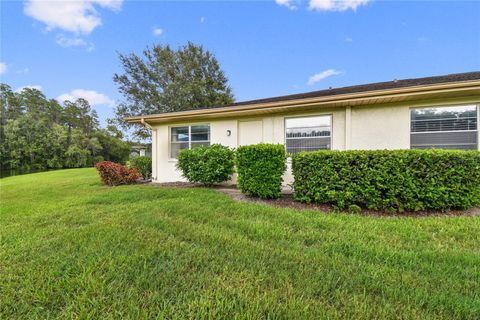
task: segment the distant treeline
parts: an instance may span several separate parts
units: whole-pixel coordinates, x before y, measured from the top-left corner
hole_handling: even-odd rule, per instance
[[[0,84],[0,166],[2,170],[38,170],[83,167],[91,166],[95,163],[104,160],[122,162],[128,159],[131,143],[122,140],[124,134],[111,125],[106,128],[100,128],[97,114],[86,100],[66,101],[62,105],[56,99],[47,99],[43,93],[37,89],[25,88],[19,93],[12,91],[11,87],[5,84]]]

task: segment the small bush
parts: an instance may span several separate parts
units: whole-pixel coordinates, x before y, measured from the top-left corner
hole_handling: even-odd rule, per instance
[[[142,175],[143,179],[150,179],[152,175],[152,158],[147,156],[138,156],[130,159],[129,164],[129,168],[136,168],[141,175]]]
[[[177,167],[181,171],[183,176],[190,182],[198,182],[207,185],[224,182],[229,180],[234,171],[234,150],[216,143],[208,147],[202,146],[191,149],[184,149],[179,153]]]
[[[242,146],[237,149],[236,156],[236,163],[238,175],[237,185],[243,193],[250,195],[257,196],[261,198],[279,198],[281,195],[282,176],[285,170],[286,153],[283,145],[279,144],[258,144],[256,145]]]
[[[319,151],[294,155],[292,165],[294,180],[295,199],[304,202],[330,203],[340,209],[351,208],[355,205],[372,209],[394,211],[416,211],[428,209],[442,210],[453,209],[464,209],[480,205],[480,152],[474,151],[432,150],[381,150],[377,151]]]
[[[130,184],[135,183],[139,176],[138,171],[134,168],[130,169],[125,166],[120,164],[107,161],[102,161],[104,162],[97,163],[95,167],[99,173],[101,181],[106,185],[112,186],[124,184]]]

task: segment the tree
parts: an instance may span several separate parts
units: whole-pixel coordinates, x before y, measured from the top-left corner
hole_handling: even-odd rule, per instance
[[[21,116],[25,111],[21,104],[19,100],[18,94],[16,94],[12,91],[11,87],[6,84],[0,84],[0,115],[1,119],[0,124],[5,125],[8,119],[15,119]]]
[[[90,166],[100,159],[111,159],[115,161],[123,162],[127,160],[130,152],[130,143],[122,140],[123,136],[118,129],[110,125],[105,129],[100,129],[97,114],[85,99],[78,99],[72,102],[65,101],[63,106],[54,99],[48,100],[40,90],[28,88],[19,93],[13,92],[7,84],[0,84],[0,170],[36,170]]]
[[[63,124],[63,118],[62,120],[63,112],[63,107],[59,104],[57,100],[53,99],[50,99],[47,106],[47,116],[50,121],[50,122],[58,124]]]
[[[87,100],[80,98],[74,102],[66,101],[64,103],[65,107],[63,120],[69,129],[81,129],[83,133],[88,135],[94,130],[98,128],[98,117],[96,111],[91,109],[91,107]]]
[[[47,161],[53,158],[55,152],[52,148],[52,139],[54,133],[52,128],[44,118],[39,120],[33,115],[27,114],[14,120],[9,120],[5,126],[4,131],[4,140],[2,140],[2,149],[5,151],[4,166],[12,169],[41,169],[48,168]]]
[[[48,155],[45,167],[55,169],[64,167],[65,151],[68,147],[67,140],[68,142],[67,132],[66,128],[56,123],[54,123],[49,131],[47,136],[48,142],[47,146],[48,150]]]
[[[21,106],[25,108],[25,112],[29,114],[34,118],[38,120],[39,119],[47,116],[49,108],[49,102],[46,98],[44,94],[39,90],[34,88],[24,88],[18,96]]]
[[[66,167],[71,168],[78,168],[87,166],[88,162],[89,154],[88,150],[86,150],[82,149],[75,145],[71,145],[67,150],[65,153],[66,160],[65,163]]]
[[[129,157],[131,150],[131,143],[123,141],[116,136],[110,130],[106,129],[100,129],[95,132],[94,136],[99,142],[103,149],[97,155],[101,155],[104,160],[115,162],[122,162],[126,161]]]
[[[128,116],[190,110],[215,106],[220,106],[233,103],[234,99],[226,77],[215,57],[211,52],[190,42],[176,50],[172,50],[169,46],[156,45],[143,51],[143,57],[135,54],[119,55],[120,61],[124,70],[124,74],[115,74],[113,78],[119,90],[124,96],[126,101],[116,107],[116,122],[125,128],[131,127],[122,119]],[[142,127],[137,126],[133,133],[140,138],[145,138],[149,136],[148,132]]]
[[[15,93],[12,91],[11,87],[6,84],[0,84],[0,167],[5,163],[10,162],[14,163],[15,159],[9,159],[7,146],[5,143],[5,128],[8,120],[15,119],[19,117],[23,114],[23,111]]]

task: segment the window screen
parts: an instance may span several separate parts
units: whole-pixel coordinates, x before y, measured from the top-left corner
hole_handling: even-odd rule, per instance
[[[290,118],[286,118],[286,149],[288,153],[295,154],[302,151],[312,151],[326,149],[331,149],[331,116],[312,116],[314,117]]]
[[[191,125],[193,126],[172,127],[171,130],[170,158],[177,158],[179,152],[183,149],[189,148],[193,148],[201,145],[206,146],[210,145],[210,125]]]
[[[477,130],[478,126],[477,109],[476,105],[467,105],[463,106],[419,108],[411,109],[411,148],[416,149],[425,149],[432,148],[474,150],[478,148],[478,135]]]

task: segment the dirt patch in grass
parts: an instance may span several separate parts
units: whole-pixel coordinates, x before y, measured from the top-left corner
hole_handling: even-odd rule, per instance
[[[289,189],[284,189],[282,192],[282,197],[278,199],[262,199],[246,195],[240,192],[235,185],[230,185],[226,186],[220,185],[214,185],[211,188],[227,195],[237,201],[264,204],[280,208],[288,208],[304,210],[317,210],[326,213],[331,213],[335,212],[334,206],[327,204],[308,204],[299,202],[294,200],[292,191]],[[359,213],[363,215],[385,217],[419,217],[442,216],[446,217],[465,216],[480,216],[480,208],[477,207],[466,210],[448,210],[444,211],[430,210],[417,211],[391,212],[379,210],[364,209]],[[161,187],[188,188],[193,188],[204,187],[203,185],[194,183],[184,182],[172,182],[168,183],[154,183],[154,185]],[[345,213],[349,213],[347,210]]]
[[[282,208],[288,208],[304,210],[316,210],[328,213],[336,212],[333,206],[328,204],[309,204],[298,202],[293,199],[293,194],[289,193],[283,194],[281,198],[277,199],[260,199],[242,194],[238,189],[228,188],[215,188],[219,191],[228,195],[238,201],[260,203]],[[429,210],[413,212],[407,211],[399,213],[400,212],[392,212],[377,210],[362,209],[361,213],[359,214],[372,216],[393,217],[417,217],[440,216],[480,216],[480,208],[474,208],[467,210],[457,210],[441,211]],[[349,213],[348,211],[344,213]]]

